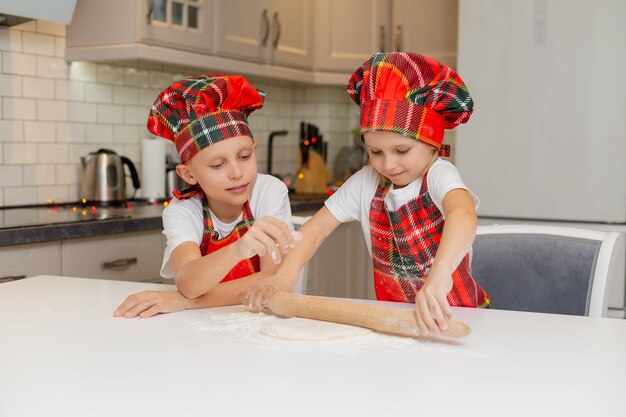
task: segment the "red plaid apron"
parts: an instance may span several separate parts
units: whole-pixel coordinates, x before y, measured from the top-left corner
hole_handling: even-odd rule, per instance
[[[242,220],[238,223],[230,234],[220,240],[218,233],[214,229],[206,199],[203,196],[204,216],[204,225],[203,238],[200,247],[201,254],[204,256],[235,242],[245,234],[255,221],[248,202],[244,204]],[[254,257],[240,261],[220,282],[224,282],[248,276],[260,271],[260,258],[256,254]]]
[[[419,195],[395,211],[387,210],[384,199],[391,184],[379,185],[370,206],[370,220],[372,251],[376,295],[378,300],[414,303],[416,295],[424,284],[427,278],[439,244],[444,224],[443,215],[432,200],[428,191],[426,175],[424,176]],[[489,307],[489,297],[472,277],[469,271],[469,255],[466,255],[452,275],[453,287],[446,297],[451,306],[477,307],[485,308]]]

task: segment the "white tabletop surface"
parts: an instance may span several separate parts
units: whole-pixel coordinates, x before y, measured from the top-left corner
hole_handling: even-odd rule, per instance
[[[139,290],[164,287],[154,284],[43,276],[0,284],[0,417],[78,416],[82,417],[165,416],[171,417],[218,416],[486,416],[625,416],[626,321],[622,320],[454,308],[455,318],[471,325],[473,334],[457,343],[428,342],[374,334],[336,341],[314,342],[280,341],[260,334],[259,329],[282,319],[240,311],[238,307],[198,310],[162,315],[148,319],[113,318],[112,311],[127,295]],[[402,303],[397,308],[411,308]]]

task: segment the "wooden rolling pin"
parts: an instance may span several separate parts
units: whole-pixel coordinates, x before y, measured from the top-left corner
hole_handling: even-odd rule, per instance
[[[413,309],[403,310],[376,305],[357,303],[323,297],[300,295],[284,292],[278,292],[271,296],[266,305],[274,314],[285,317],[298,317],[325,321],[346,324],[371,329],[375,331],[389,334],[410,337],[419,337],[420,333]],[[440,333],[448,337],[458,338],[467,336],[471,331],[470,326],[460,321],[448,320],[448,329]],[[243,294],[242,304],[247,305],[247,300]]]

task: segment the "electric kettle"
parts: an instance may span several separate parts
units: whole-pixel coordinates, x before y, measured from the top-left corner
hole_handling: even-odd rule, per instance
[[[80,198],[88,202],[112,204],[119,203],[126,201],[126,186],[124,165],[128,166],[133,186],[136,191],[140,186],[139,176],[135,167],[131,160],[108,149],[99,149],[98,151],[89,153],[88,155],[81,158],[82,169],[81,173]]]

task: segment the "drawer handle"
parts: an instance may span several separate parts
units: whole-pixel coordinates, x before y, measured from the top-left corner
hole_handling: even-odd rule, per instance
[[[14,281],[27,278],[26,277],[26,275],[17,275],[13,276],[8,276],[0,277],[0,283],[2,283]]]
[[[128,268],[132,265],[137,264],[137,257],[131,258],[119,259],[114,261],[108,262],[104,262],[101,266],[102,270],[110,269],[111,270],[123,270]]]

